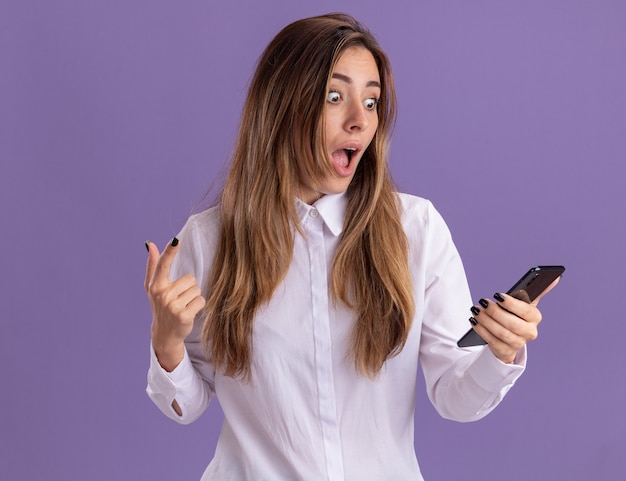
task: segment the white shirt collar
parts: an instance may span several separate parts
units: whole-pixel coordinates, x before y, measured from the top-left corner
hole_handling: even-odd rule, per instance
[[[331,233],[335,236],[339,236],[343,230],[343,223],[347,202],[345,192],[337,194],[328,194],[323,196],[311,206],[297,198],[296,200],[297,206],[296,206],[298,214],[302,222],[313,209],[317,210]]]

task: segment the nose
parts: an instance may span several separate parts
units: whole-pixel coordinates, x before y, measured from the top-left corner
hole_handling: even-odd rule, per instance
[[[368,112],[364,105],[360,102],[351,102],[348,108],[344,126],[345,126],[346,131],[351,132],[366,130],[369,125]]]

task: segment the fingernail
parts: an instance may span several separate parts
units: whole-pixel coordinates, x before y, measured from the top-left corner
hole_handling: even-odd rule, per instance
[[[473,326],[476,326],[478,324],[477,320],[473,317],[471,317],[470,316],[469,321]]]
[[[499,293],[495,293],[493,297],[498,301],[500,302],[504,302],[505,300],[503,296]]]
[[[489,305],[488,301],[483,298],[479,300],[479,304],[484,308],[487,308]]]
[[[149,252],[149,245],[150,241],[145,241],[145,245],[148,252]]]
[[[174,247],[176,247],[178,245],[179,241],[176,237],[174,237],[171,242],[171,246]]]
[[[470,308],[471,312],[475,315],[477,315],[481,312],[480,311],[477,307],[473,306]]]

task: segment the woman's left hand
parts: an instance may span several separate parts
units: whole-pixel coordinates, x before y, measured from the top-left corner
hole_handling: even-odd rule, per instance
[[[530,304],[505,294],[499,294],[495,296],[497,302],[481,298],[478,305],[472,308],[473,319],[478,323],[473,328],[488,344],[489,348],[497,358],[506,363],[512,363],[520,349],[524,347],[526,343],[537,338],[538,334],[538,326],[541,321],[542,316],[537,306],[540,299],[550,291],[559,282],[558,278],[536,299]]]

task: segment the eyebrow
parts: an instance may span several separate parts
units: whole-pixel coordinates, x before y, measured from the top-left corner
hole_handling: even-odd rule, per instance
[[[353,84],[353,80],[348,76],[340,73],[333,73],[332,76],[333,79],[337,79],[345,82],[349,84]],[[381,86],[380,82],[372,80],[371,80],[367,82],[366,87],[374,87],[381,88]]]

